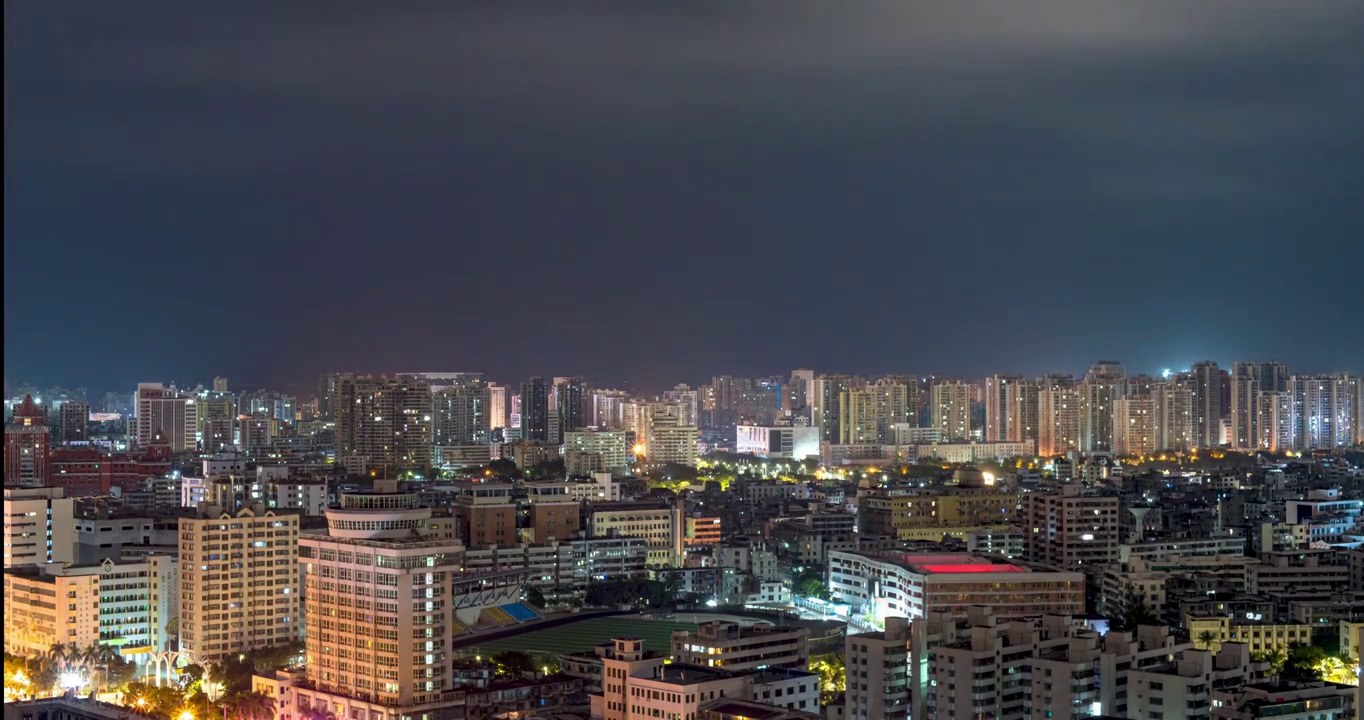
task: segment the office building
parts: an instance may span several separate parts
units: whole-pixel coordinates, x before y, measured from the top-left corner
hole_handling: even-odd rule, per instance
[[[48,483],[50,471],[51,433],[43,409],[33,401],[32,396],[26,395],[5,427],[4,459],[5,469],[4,486],[9,487],[40,487]]]
[[[679,567],[683,556],[685,524],[682,504],[670,501],[651,501],[633,502],[590,502],[584,507],[586,529],[591,537],[636,537],[646,539],[649,549],[649,565],[655,567]]]
[[[969,605],[986,605],[999,617],[1024,617],[1051,613],[1069,615],[1083,612],[1085,579],[1082,573],[1042,570],[1004,561],[1000,558],[962,553],[903,553],[888,551],[878,553],[836,550],[828,553],[829,587],[837,601],[848,603],[854,613],[865,614],[880,620],[890,617],[920,618],[930,611],[964,612]]]
[[[488,397],[488,428],[489,432],[508,426],[508,387],[494,383],[487,383]]]
[[[939,430],[941,439],[945,442],[960,440],[969,440],[971,436],[971,404],[974,393],[972,385],[963,381],[942,380],[935,383],[930,389],[930,424]]]
[[[130,433],[137,446],[144,447],[151,443],[153,437],[158,431],[164,434],[173,452],[189,452],[198,449],[198,411],[196,399],[190,394],[181,392],[173,387],[167,388],[159,383],[143,383],[138,385],[135,402],[135,416]]]
[[[24,565],[75,562],[76,538],[73,499],[65,497],[62,487],[4,487],[4,568]]]
[[[98,643],[116,648],[126,661],[141,663],[151,654],[168,650],[170,641],[167,626],[178,603],[171,602],[177,571],[175,559],[169,555],[148,554],[138,560],[106,560],[90,564],[56,564],[11,568],[5,570],[5,652],[35,658],[55,646],[71,643],[82,649]],[[53,603],[52,598],[62,598],[62,603]]]
[[[746,627],[734,622],[710,621],[700,623],[695,631],[673,631],[671,642],[671,653],[674,662],[721,668],[732,671],[771,668],[787,668],[806,669],[809,661],[809,630],[802,627],[779,627],[762,622]]]
[[[210,505],[201,505],[196,516],[179,518],[180,606],[197,610],[182,613],[179,622],[180,649],[201,664],[218,661],[227,656],[299,640],[303,633],[298,558],[299,515],[293,513],[266,509],[261,503],[231,513]]]
[[[794,425],[788,426],[763,426],[741,425],[737,426],[735,452],[771,459],[786,459],[801,460],[819,456],[820,452],[817,429],[806,425]]]
[[[850,720],[875,720],[907,717],[910,700],[909,687],[910,673],[909,656],[910,620],[904,617],[886,617],[884,631],[848,634],[845,639],[845,653],[846,683],[844,717]]]
[[[1063,485],[1060,493],[1026,493],[1022,497],[1025,558],[1029,561],[1064,568],[1085,570],[1116,562],[1119,556],[1119,499],[1115,496],[1085,495],[1080,485]]]
[[[456,483],[456,500],[453,511],[459,520],[458,526],[462,542],[469,547],[481,547],[487,545],[510,545],[518,542],[517,522],[518,516],[518,506],[512,495],[513,486],[509,483],[480,482],[470,483]]]
[[[563,433],[592,426],[591,416],[591,388],[586,379],[579,377],[555,377],[554,382],[554,403],[559,420],[559,435],[550,440],[554,442],[562,442]]]

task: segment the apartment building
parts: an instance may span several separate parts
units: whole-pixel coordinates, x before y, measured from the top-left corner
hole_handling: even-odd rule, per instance
[[[197,610],[183,613],[179,623],[181,648],[200,664],[217,661],[225,656],[299,640],[302,634],[298,557],[299,515],[270,509],[259,503],[231,512],[217,506],[203,505],[195,516],[179,518],[180,606]]]
[[[666,501],[641,501],[637,502],[595,502],[586,504],[584,511],[586,520],[584,529],[593,537],[638,537],[646,539],[649,546],[649,565],[659,567],[679,567],[683,558],[685,531],[684,509],[681,503]]]
[[[1270,670],[1269,662],[1252,662],[1249,647],[1242,643],[1227,642],[1215,653],[1202,649],[1184,649],[1175,654],[1173,660],[1154,667],[1129,671],[1127,675],[1128,709],[1127,717],[1146,718],[1153,720],[1200,720],[1212,717],[1213,690],[1227,690],[1261,682],[1268,677]]]
[[[1059,493],[1030,493],[1023,495],[1023,523],[1026,560],[1065,568],[1086,569],[1115,562],[1119,556],[1119,499],[1115,496],[1087,495],[1079,485],[1064,485]]]
[[[891,617],[886,619],[884,631],[850,634],[845,637],[845,675],[846,685],[844,717],[850,720],[900,719],[907,717],[910,699],[909,681],[910,677],[909,657],[910,623],[909,618]]]

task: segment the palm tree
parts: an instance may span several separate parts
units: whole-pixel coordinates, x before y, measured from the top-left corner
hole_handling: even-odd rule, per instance
[[[1211,649],[1211,645],[1217,639],[1217,635],[1210,630],[1205,629],[1198,634],[1197,638],[1198,644],[1202,646],[1205,649]]]
[[[318,707],[314,706],[300,711],[300,720],[337,720],[335,714],[327,707]]]
[[[224,701],[230,712],[235,713],[240,720],[272,720],[275,716],[276,702],[273,697],[265,693],[253,691],[234,695]]]

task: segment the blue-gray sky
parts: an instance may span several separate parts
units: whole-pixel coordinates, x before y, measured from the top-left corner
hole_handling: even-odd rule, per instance
[[[1297,370],[1364,370],[1364,3],[1329,0],[955,2],[405,3],[114,2],[5,3],[5,375],[8,381],[124,388],[139,380],[206,381],[215,374],[260,384],[308,383],[322,370],[469,370],[512,381],[534,374],[585,374],[602,384],[658,386],[723,374],[771,374],[802,366],[824,371],[955,373],[1078,371],[1102,357],[1148,372],[1201,360],[1281,359]]]

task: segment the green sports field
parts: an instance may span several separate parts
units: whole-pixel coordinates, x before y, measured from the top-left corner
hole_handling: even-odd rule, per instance
[[[614,637],[637,637],[643,639],[645,649],[666,654],[670,652],[671,633],[675,630],[695,631],[696,623],[645,620],[636,618],[608,617],[591,619],[539,631],[533,631],[462,648],[463,652],[475,651],[486,656],[506,651],[543,653],[588,652],[596,645],[607,642]]]

